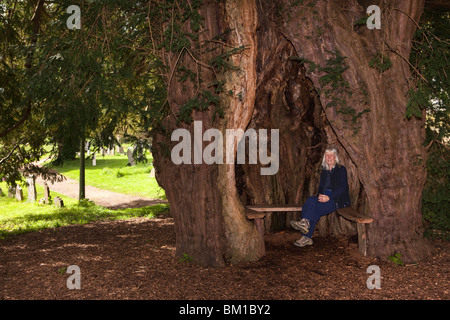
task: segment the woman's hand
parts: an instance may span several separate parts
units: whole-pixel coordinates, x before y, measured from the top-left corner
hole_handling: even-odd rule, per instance
[[[319,202],[328,202],[330,199],[327,195],[319,194],[318,199]]]

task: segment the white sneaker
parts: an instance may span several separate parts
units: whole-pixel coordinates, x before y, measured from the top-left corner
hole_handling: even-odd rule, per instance
[[[303,247],[308,246],[313,244],[313,243],[312,239],[305,236],[302,236],[300,239],[294,242],[294,245],[299,247]]]
[[[304,234],[306,234],[309,232],[310,224],[309,220],[305,219],[301,219],[300,221],[292,220],[290,222],[291,227],[299,231]]]

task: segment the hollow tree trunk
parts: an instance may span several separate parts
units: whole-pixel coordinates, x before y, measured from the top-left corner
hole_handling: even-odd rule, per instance
[[[410,42],[420,16],[424,1],[392,1],[377,4],[383,9],[381,30],[371,30],[353,23],[366,15],[366,1],[311,1],[295,2],[284,0],[274,1],[230,0],[223,3],[206,3],[201,10],[207,32],[202,35],[203,40],[226,34],[220,54],[230,48],[246,48],[230,56],[230,62],[239,68],[216,74],[203,64],[218,53],[217,49],[203,54],[195,60],[188,54],[165,53],[170,68],[165,82],[170,82],[168,96],[171,112],[164,123],[163,128],[154,138],[154,158],[158,182],[165,190],[175,222],[177,257],[187,254],[196,262],[205,265],[221,265],[259,259],[264,255],[263,241],[252,222],[245,220],[243,204],[296,203],[316,193],[322,153],[329,143],[339,148],[341,161],[348,169],[352,205],[375,220],[368,229],[369,255],[385,258],[397,252],[402,253],[405,261],[423,259],[430,251],[422,236],[421,195],[426,176],[423,119],[405,119],[410,73],[407,61],[410,50]],[[194,124],[177,123],[176,115],[197,89],[192,81],[174,82],[173,71],[179,65],[197,68],[203,77],[203,88],[214,81],[224,81],[224,93],[220,95],[225,117],[215,119],[213,106],[206,111],[192,111],[193,120],[202,121],[203,129],[218,128],[225,138],[225,129],[280,129],[279,173],[271,176],[260,176],[260,165],[211,164],[174,164],[169,156],[176,142],[169,140],[173,130],[183,126],[194,136]],[[368,66],[378,52],[389,58],[393,66],[382,72]],[[342,229],[332,220],[332,230]]]
[[[256,130],[261,129],[279,129],[279,169],[276,175],[264,176],[260,174],[260,165],[245,164],[237,165],[238,175],[237,179],[241,201],[245,204],[295,204],[302,203],[307,196],[316,192],[319,175],[318,165],[321,161],[322,153],[327,144],[327,136],[324,128],[327,124],[317,95],[313,84],[306,76],[305,68],[295,59],[296,53],[291,43],[285,39],[277,29],[275,24],[264,14],[264,8],[258,7],[260,25],[257,32],[258,48],[258,54],[256,63],[257,79],[255,109],[248,127]],[[265,226],[267,231],[275,231],[286,228],[290,220],[299,217],[299,213],[269,213],[265,219]]]
[[[401,252],[405,260],[418,261],[429,254],[429,248],[422,235],[421,195],[426,176],[425,163],[426,153],[422,143],[424,139],[424,119],[405,118],[408,97],[410,70],[407,61],[411,47],[411,41],[425,1],[372,1],[383,8],[381,30],[356,27],[353,23],[365,15],[366,7],[361,6],[367,1],[348,1],[343,8],[340,1],[319,1],[315,5],[291,7],[291,16],[280,24],[283,33],[292,43],[311,71],[309,77],[320,91],[320,99],[326,115],[336,137],[357,168],[357,173],[367,196],[368,213],[374,220],[368,231],[369,255],[385,258],[397,252]],[[343,62],[349,68],[341,73],[342,78],[335,78],[335,82],[326,82],[328,76],[333,76],[333,70],[316,68],[316,66],[331,67],[335,70],[340,66],[330,64],[338,54],[345,58]],[[379,52],[392,62],[392,66],[383,72],[369,66]],[[283,8],[290,6],[286,0]],[[331,87],[337,83],[337,90]]]

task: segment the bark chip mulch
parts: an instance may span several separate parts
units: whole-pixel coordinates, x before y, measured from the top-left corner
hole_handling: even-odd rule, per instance
[[[382,261],[358,255],[355,238],[314,236],[314,246],[299,249],[292,244],[300,235],[292,230],[266,235],[266,256],[259,261],[217,268],[206,268],[175,258],[175,237],[172,218],[151,219],[140,218],[118,221],[105,221],[88,224],[63,227],[11,237],[0,241],[0,300],[53,300],[101,299],[106,300],[206,300],[242,300],[380,299],[401,300],[450,299],[450,243],[435,241],[435,255],[417,264],[401,266],[388,261]],[[81,290],[69,290],[66,281],[72,275],[66,272],[71,264],[80,267]],[[367,279],[374,274],[366,272],[371,264],[380,267],[381,289],[367,289]]]

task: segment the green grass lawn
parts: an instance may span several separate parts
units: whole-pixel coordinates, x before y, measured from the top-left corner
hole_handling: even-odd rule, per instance
[[[59,196],[64,200],[65,208],[58,208],[52,205],[39,205],[38,202],[32,203],[27,202],[27,187],[22,185],[24,200],[20,202],[14,198],[7,198],[8,188],[5,182],[0,182],[0,187],[4,193],[0,198],[0,240],[10,235],[23,233],[72,224],[83,224],[98,220],[111,219],[126,219],[134,217],[144,217],[151,218],[168,211],[168,205],[157,205],[140,208],[117,210],[112,210],[86,202],[80,204],[77,199],[73,199],[55,192],[51,192],[52,198]],[[86,161],[86,184],[103,189],[127,194],[138,195],[151,198],[165,198],[164,190],[157,184],[156,179],[150,177],[152,158],[148,155],[149,163],[140,163],[134,166],[127,166],[128,160],[126,155],[115,155],[97,156],[97,165],[93,168],[91,159]],[[79,159],[71,161],[65,161],[63,167],[52,167],[57,171],[69,178],[79,180]],[[36,183],[37,199],[44,198],[44,188]]]
[[[154,177],[150,177],[152,158],[147,154],[148,163],[140,163],[133,166],[127,166],[128,160],[127,155],[107,155],[105,156],[97,155],[96,166],[94,167],[91,160],[86,160],[85,180],[87,185],[93,186],[102,189],[126,194],[137,195],[152,198],[165,198],[164,190],[160,187]],[[63,167],[51,167],[68,178],[79,181],[79,158],[71,161],[65,161]]]
[[[134,217],[144,217],[151,218],[168,211],[168,205],[157,205],[139,208],[116,210],[111,210],[89,203],[85,203],[79,204],[77,200],[52,192],[52,198],[59,196],[64,200],[65,208],[58,208],[52,205],[40,205],[36,202],[32,203],[27,202],[27,188],[23,186],[24,201],[20,202],[14,198],[7,198],[7,188],[6,183],[2,182],[0,187],[3,191],[3,196],[0,197],[0,240],[10,235],[18,234],[36,231],[43,229],[75,224],[83,224],[95,221],[109,219],[126,219]],[[37,185],[37,193],[38,199],[42,198],[44,194],[43,187]]]

